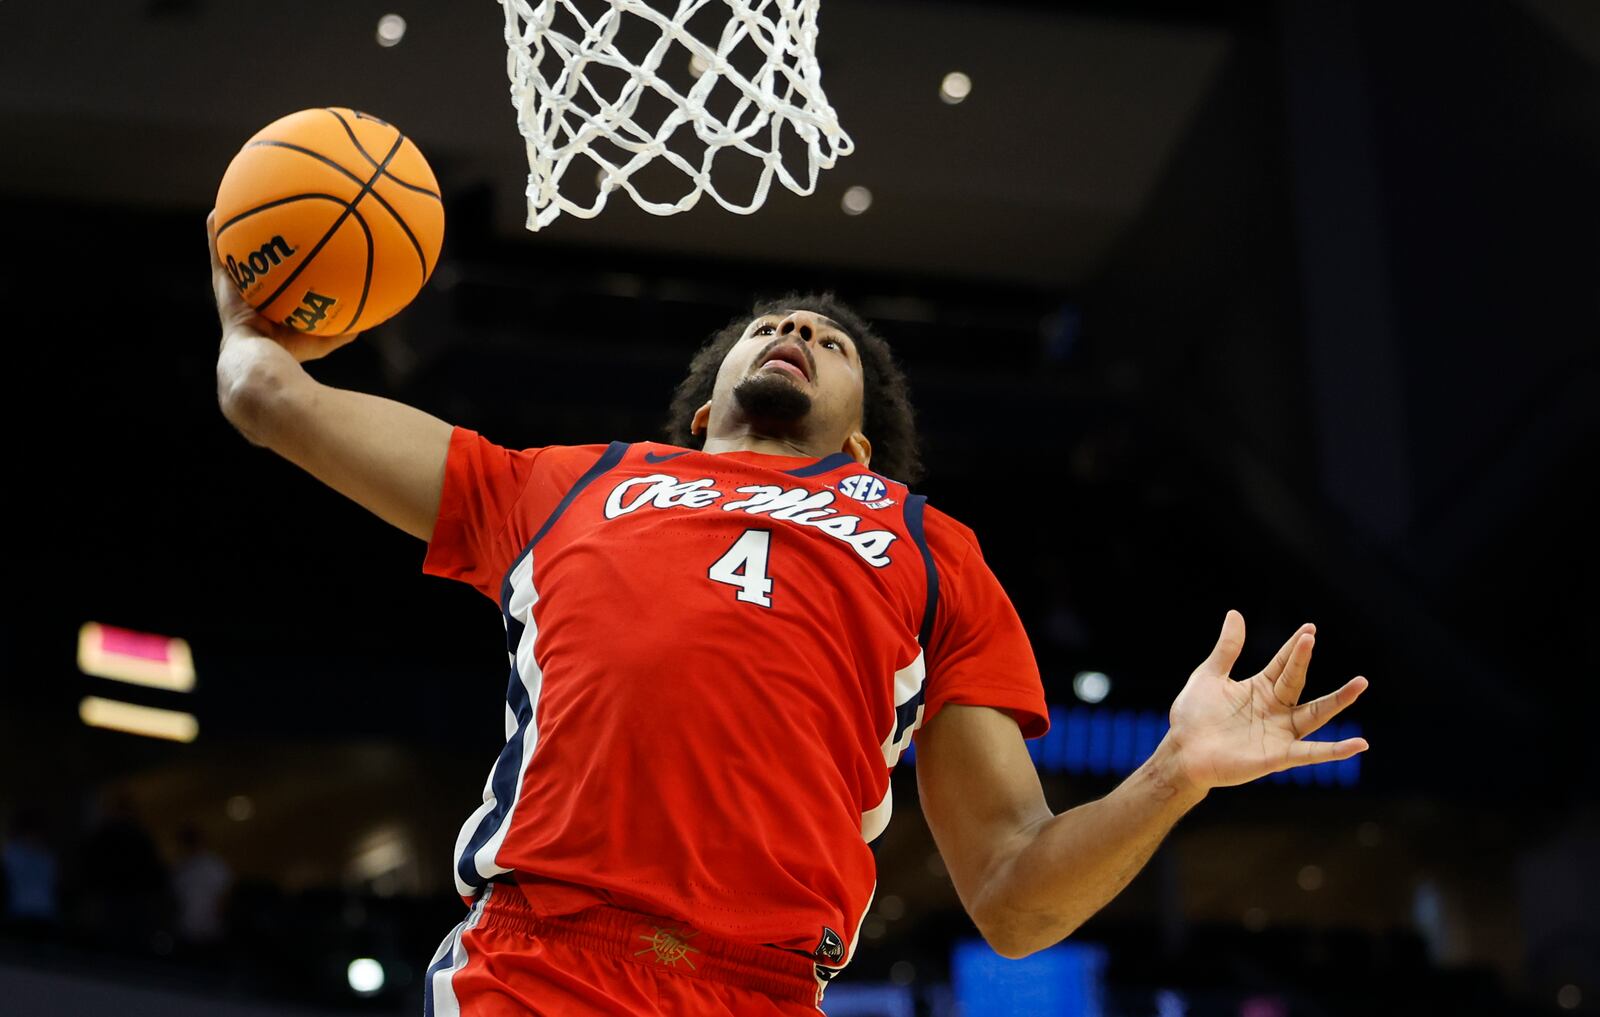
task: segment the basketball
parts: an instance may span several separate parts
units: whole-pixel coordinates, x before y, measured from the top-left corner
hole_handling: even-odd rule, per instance
[[[346,107],[299,110],[272,123],[249,139],[224,172],[217,196],[215,218],[218,255],[241,295],[267,319],[309,334],[334,337],[369,328],[392,317],[414,299],[436,266],[445,224],[437,180],[417,147],[391,124]]]

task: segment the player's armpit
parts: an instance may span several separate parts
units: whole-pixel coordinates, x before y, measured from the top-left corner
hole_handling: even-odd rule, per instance
[[[321,385],[292,362],[280,368],[239,373],[250,380],[232,388],[223,405],[225,414],[253,442],[268,447],[390,523],[425,541],[431,539],[437,517],[452,426],[424,412],[386,398]]]
[[[986,939],[1005,954],[992,896],[1008,863],[1024,848],[1039,825],[1053,817],[1016,720],[995,708],[948,704],[917,733],[916,771],[923,812],[963,905]]]

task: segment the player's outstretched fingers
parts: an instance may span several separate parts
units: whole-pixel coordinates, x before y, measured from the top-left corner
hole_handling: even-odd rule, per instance
[[[1279,769],[1284,769],[1346,759],[1366,750],[1369,746],[1364,738],[1351,738],[1335,742],[1311,741],[1297,741],[1290,744],[1285,765]]]
[[[1213,674],[1230,675],[1243,647],[1245,636],[1245,624],[1241,613],[1235,610],[1228,610],[1218,641],[1205,662],[1201,667],[1202,671]]]
[[[1365,676],[1356,676],[1338,690],[1295,708],[1291,716],[1292,729],[1297,738],[1303,738],[1317,731],[1355,701],[1369,684]]]
[[[1269,680],[1276,682],[1289,660],[1290,655],[1300,636],[1308,633],[1315,634],[1315,625],[1307,622],[1294,632],[1280,648],[1272,660],[1262,672]]]
[[[1309,664],[1315,645],[1315,635],[1308,633],[1295,636],[1285,664],[1273,684],[1273,693],[1280,705],[1293,708],[1303,693]]]

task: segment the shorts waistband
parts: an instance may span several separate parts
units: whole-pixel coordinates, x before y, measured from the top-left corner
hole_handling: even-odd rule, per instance
[[[545,917],[536,914],[515,885],[500,883],[485,889],[478,926],[560,941],[592,953],[767,994],[775,998],[817,1006],[822,988],[811,958],[775,947],[738,943],[718,938],[681,921],[599,904],[572,914]]]

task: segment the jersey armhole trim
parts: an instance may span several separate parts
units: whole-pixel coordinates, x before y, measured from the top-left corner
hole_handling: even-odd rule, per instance
[[[582,491],[597,478],[614,468],[622,459],[630,447],[628,442],[612,441],[599,458],[569,489],[538,530],[506,570],[501,583],[501,607],[503,612],[509,614],[509,600],[511,593],[511,577],[520,563],[534,548]]]
[[[924,510],[927,500],[925,496],[913,494],[906,499],[904,514],[907,527],[922,556],[926,574],[926,601],[918,637],[919,643],[926,654],[930,649],[940,592],[939,576],[937,566],[925,536],[924,527]]]
[[[789,470],[783,471],[786,475],[797,477],[808,477],[820,475],[829,472],[847,464],[852,464],[856,461],[848,454],[842,451],[833,453],[810,465]]]
[[[923,616],[918,635],[920,650],[919,657],[928,669],[928,655],[939,598],[939,579],[936,565],[925,537],[923,522],[926,497],[921,495],[909,495],[905,503],[904,517],[907,528],[922,554],[926,575],[926,597]],[[931,675],[926,672],[915,693],[904,703],[895,708],[896,719],[891,740],[897,743],[904,733],[919,726]]]

